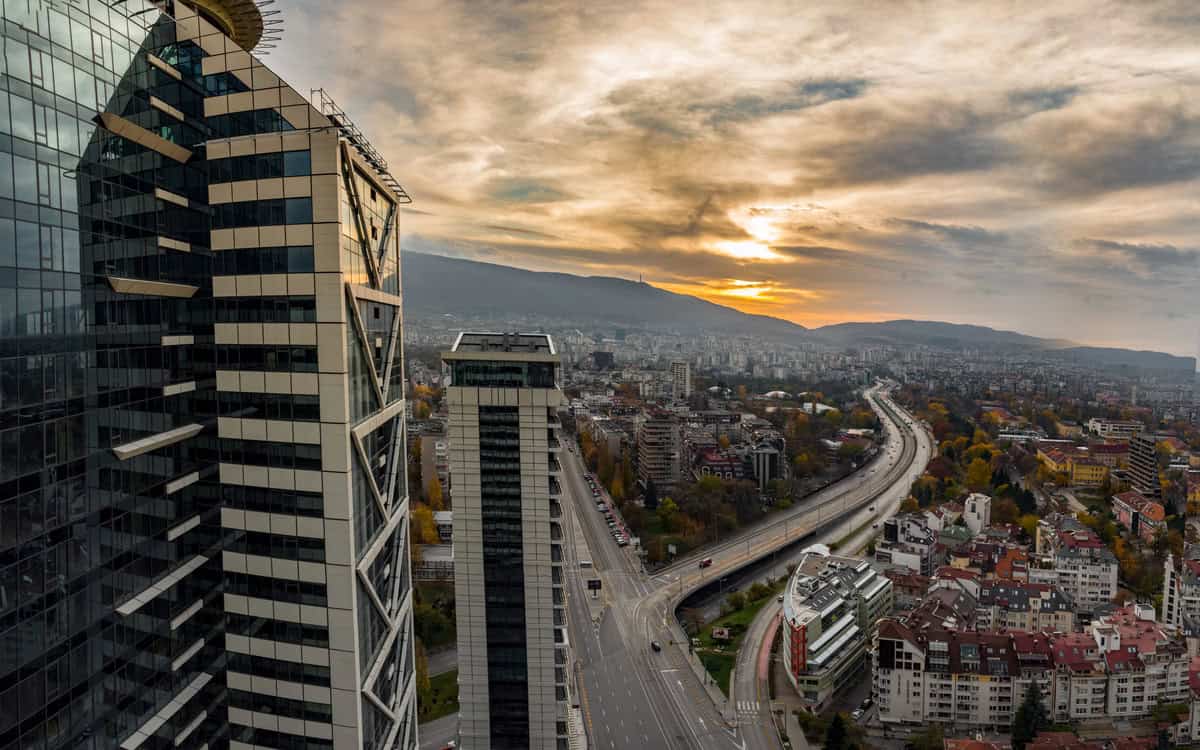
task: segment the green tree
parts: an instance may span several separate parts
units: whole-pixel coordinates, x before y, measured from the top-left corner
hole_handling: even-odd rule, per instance
[[[739,611],[745,607],[747,603],[747,596],[742,592],[733,592],[727,596],[726,601],[729,606],[731,611]]]
[[[827,729],[823,745],[824,750],[850,750],[848,739],[848,734],[846,724],[840,711],[832,719]]]
[[[664,529],[669,531],[672,526],[672,522],[678,512],[678,507],[674,500],[669,497],[663,499],[659,505],[656,512]]]
[[[1039,732],[1049,728],[1050,722],[1048,714],[1042,700],[1042,693],[1036,681],[1031,681],[1020,706],[1014,715],[1012,727],[1012,742],[1014,750],[1025,750],[1026,745],[1032,741]]]

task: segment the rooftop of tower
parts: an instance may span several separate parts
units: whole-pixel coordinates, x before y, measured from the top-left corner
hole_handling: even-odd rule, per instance
[[[200,15],[218,28],[243,48],[249,51],[259,46],[268,32],[267,26],[261,6],[274,1],[248,0],[185,0],[185,2],[195,8]],[[268,31],[279,31],[273,28]],[[272,37],[266,41],[273,41]]]

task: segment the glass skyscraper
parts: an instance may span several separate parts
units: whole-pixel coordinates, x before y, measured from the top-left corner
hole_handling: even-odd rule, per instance
[[[251,53],[269,26],[251,0],[3,0],[3,65],[0,90],[0,750],[39,748],[409,748],[417,745],[404,448],[398,209],[408,198],[354,124],[319,90],[315,104],[289,87]]]

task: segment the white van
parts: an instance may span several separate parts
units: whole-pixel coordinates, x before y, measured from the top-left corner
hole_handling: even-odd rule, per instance
[[[580,568],[585,569],[591,569],[593,566],[592,561],[584,559],[579,561]]]

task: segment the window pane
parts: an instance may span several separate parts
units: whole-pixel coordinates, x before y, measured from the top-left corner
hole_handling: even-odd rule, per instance
[[[286,200],[286,224],[303,224],[312,222],[311,198],[290,198]]]
[[[311,174],[310,157],[310,151],[290,151],[284,153],[284,172],[285,176],[299,176]]]

